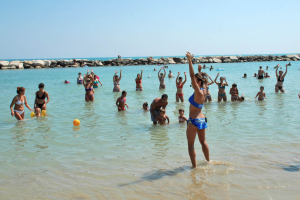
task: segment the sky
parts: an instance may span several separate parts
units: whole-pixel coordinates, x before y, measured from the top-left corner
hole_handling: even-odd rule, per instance
[[[27,59],[50,58],[79,58],[102,57],[113,57],[120,55],[124,57],[153,56],[175,56],[184,55],[187,50],[196,55],[226,55],[300,53],[300,28],[299,24],[300,12],[300,0],[279,1],[275,0],[231,0],[223,1],[215,0],[207,1],[197,0],[193,1],[161,0],[153,0],[149,1],[141,0],[112,0],[108,1],[94,0],[0,0],[0,59]]]

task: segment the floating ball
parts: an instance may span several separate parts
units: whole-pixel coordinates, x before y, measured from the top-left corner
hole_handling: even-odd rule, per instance
[[[73,125],[75,126],[79,126],[80,124],[80,120],[76,119],[73,121]]]
[[[30,115],[31,117],[35,117],[36,116],[34,112],[33,111]]]

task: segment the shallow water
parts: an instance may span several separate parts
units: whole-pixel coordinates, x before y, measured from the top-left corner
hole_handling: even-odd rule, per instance
[[[205,164],[199,141],[195,141],[198,169],[192,169],[188,154],[185,133],[186,125],[177,123],[178,109],[185,108],[187,118],[189,103],[175,103],[175,79],[166,79],[166,91],[158,91],[159,84],[157,73],[152,70],[160,66],[136,66],[92,68],[104,85],[96,90],[94,103],[84,102],[84,87],[76,84],[77,73],[85,71],[81,68],[70,68],[19,70],[1,70],[0,107],[2,114],[0,118],[0,143],[1,147],[0,162],[0,199],[167,199],[242,199],[300,199],[300,183],[299,178],[300,166],[299,113],[298,82],[300,62],[291,62],[284,84],[286,94],[275,94],[274,89],[276,82],[274,66],[278,63],[270,62],[258,63],[214,64],[214,71],[204,70],[214,79],[217,73],[217,68],[223,68],[220,74],[226,77],[229,85],[237,83],[240,94],[245,94],[246,102],[217,102],[217,85],[210,86],[213,102],[205,104],[203,111],[209,122],[209,126],[206,130],[206,137],[210,150],[211,164]],[[34,96],[40,82],[45,83],[45,90],[51,95],[46,118],[30,118],[30,111],[25,107],[25,120],[21,122],[10,116],[9,106],[18,85],[26,87],[26,95],[29,105],[33,108]],[[170,126],[153,126],[150,120],[150,114],[141,109],[143,101],[151,102],[155,97],[159,97],[165,92],[170,96],[166,114],[170,117]],[[121,89],[127,91],[127,102],[130,108],[125,112],[117,112],[115,101],[121,94],[112,92],[113,87],[112,78],[114,71],[123,69],[123,76],[120,83]],[[264,69],[268,64],[271,78],[263,80],[258,80],[252,77],[261,64]],[[135,76],[144,67],[143,92],[135,92]],[[188,72],[188,65],[168,65],[175,76],[179,72]],[[261,85],[265,86],[266,101],[258,101],[254,99]],[[184,88],[186,102],[193,91],[190,87],[190,77]],[[74,127],[72,121],[77,118],[81,121],[80,127]],[[68,79],[71,83],[66,85],[61,82]],[[245,72],[249,77],[245,79],[241,78]],[[226,87],[227,95],[231,87]],[[283,67],[285,62],[279,62]]]

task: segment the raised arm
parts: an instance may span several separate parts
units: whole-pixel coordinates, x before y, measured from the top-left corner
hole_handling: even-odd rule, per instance
[[[87,74],[86,76],[84,76],[83,82],[83,86],[86,87],[86,80],[88,76]]]
[[[275,73],[277,80],[278,78],[278,70],[279,66],[277,64],[277,67]]]
[[[224,78],[225,84],[223,85],[228,86],[228,84],[225,76]]]
[[[120,71],[120,75],[119,82],[121,80],[122,76],[122,68]]]
[[[214,82],[209,75],[209,79],[212,81],[206,85],[212,85]]]
[[[186,74],[188,73],[184,72],[185,76],[185,80],[184,81],[182,84],[183,86],[186,82],[187,78]]]
[[[163,78],[164,76],[164,79],[166,75],[166,71],[164,67],[163,66],[164,72]]]
[[[193,67],[192,60],[190,52],[187,52],[186,56],[187,56],[189,64],[189,71],[193,87],[196,93],[197,92],[199,94],[201,94],[200,89],[197,84],[195,78],[195,73]]]
[[[178,83],[178,80],[180,73],[179,71],[178,74],[178,75],[175,82],[177,86]]]
[[[143,68],[141,71],[141,80],[142,80]]]
[[[218,73],[214,81],[218,86],[219,84],[219,82],[218,84],[217,79],[219,75],[219,73]]]
[[[286,70],[284,74],[283,73],[283,78],[284,78],[287,72],[288,63],[287,65],[286,63]]]
[[[158,72],[158,78],[160,78],[159,73],[160,75],[160,71],[163,69],[161,68]]]

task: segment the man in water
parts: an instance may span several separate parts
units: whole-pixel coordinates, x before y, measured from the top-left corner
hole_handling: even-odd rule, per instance
[[[262,66],[258,67],[260,68],[258,71],[258,79],[263,79],[265,75],[265,73],[263,69],[262,70]]]
[[[160,110],[161,108],[165,109],[168,104],[168,96],[167,94],[163,94],[161,98],[155,98],[152,103],[150,107],[151,120],[152,120],[154,125],[158,124],[156,119],[160,114]]]

